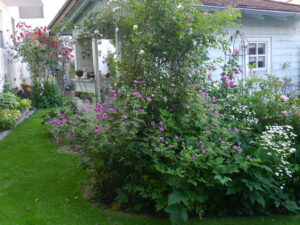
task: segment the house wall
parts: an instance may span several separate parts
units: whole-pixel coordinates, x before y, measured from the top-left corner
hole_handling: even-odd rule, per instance
[[[11,84],[11,87],[18,87],[20,84],[21,75],[20,68],[20,63],[12,62],[11,63],[10,58],[7,52],[12,44],[11,40],[9,38],[11,34],[13,27],[12,20],[11,11],[7,5],[2,1],[4,0],[0,0],[0,30],[2,31],[4,47],[0,47],[0,93],[3,89],[3,85],[5,80]]]
[[[243,34],[247,36],[270,37],[271,39],[271,69],[270,73],[277,76],[281,78],[287,77],[291,79],[293,83],[300,83],[300,19],[290,19],[284,20],[284,18],[278,17],[276,18],[272,17],[251,17],[244,14],[241,22],[242,26],[238,30]],[[210,50],[210,57],[214,59],[221,56],[224,60],[224,53],[219,51],[214,50]],[[228,40],[230,36],[236,32],[236,28],[229,29],[229,35],[225,37]],[[215,79],[220,79],[220,69],[218,69],[213,75]],[[285,63],[290,64],[289,68],[285,69],[282,68]]]

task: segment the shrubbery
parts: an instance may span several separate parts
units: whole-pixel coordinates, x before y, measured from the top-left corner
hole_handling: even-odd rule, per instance
[[[39,108],[48,108],[57,107],[61,106],[62,102],[62,98],[56,85],[52,82],[48,81],[45,81],[41,83],[35,83],[33,87],[32,88],[32,103],[34,107]]]
[[[5,93],[0,93],[0,131],[12,128],[15,126],[17,120],[21,115],[22,112],[27,109],[31,108],[31,104],[30,100],[26,99],[21,99],[13,94],[9,92],[3,92]]]

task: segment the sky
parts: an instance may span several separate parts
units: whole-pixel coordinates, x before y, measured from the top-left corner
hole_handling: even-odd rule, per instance
[[[42,19],[31,19],[21,20],[27,22],[25,23],[34,27],[39,26],[37,27],[44,26],[48,26],[52,20],[61,8],[66,1],[67,0],[42,0],[42,1],[44,5],[44,18]]]

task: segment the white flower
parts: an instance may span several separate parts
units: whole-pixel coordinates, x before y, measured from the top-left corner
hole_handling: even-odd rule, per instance
[[[140,52],[140,55],[142,55],[144,54],[144,50],[140,50],[139,54]]]
[[[138,25],[134,25],[133,28],[133,30],[137,30],[138,29]]]
[[[115,29],[116,34],[119,30],[119,28],[117,26]]]
[[[99,30],[95,30],[94,32],[95,34],[99,34]]]
[[[180,4],[176,7],[179,9],[182,8],[182,4]]]

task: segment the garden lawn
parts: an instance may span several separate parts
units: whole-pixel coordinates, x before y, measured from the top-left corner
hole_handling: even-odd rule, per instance
[[[170,225],[168,219],[154,219],[149,216],[139,215],[133,215],[105,210],[98,207],[93,206],[87,201],[81,197],[81,190],[79,182],[85,178],[85,173],[77,168],[78,155],[74,155],[57,152],[57,145],[48,141],[48,136],[44,133],[40,123],[40,119],[43,111],[37,111],[34,115],[16,128],[6,137],[0,143],[0,225],[108,225],[149,225],[153,224],[162,225]],[[275,216],[277,217],[235,218],[223,218],[201,220],[192,220],[187,224],[194,225],[286,225],[300,225],[300,216]]]

